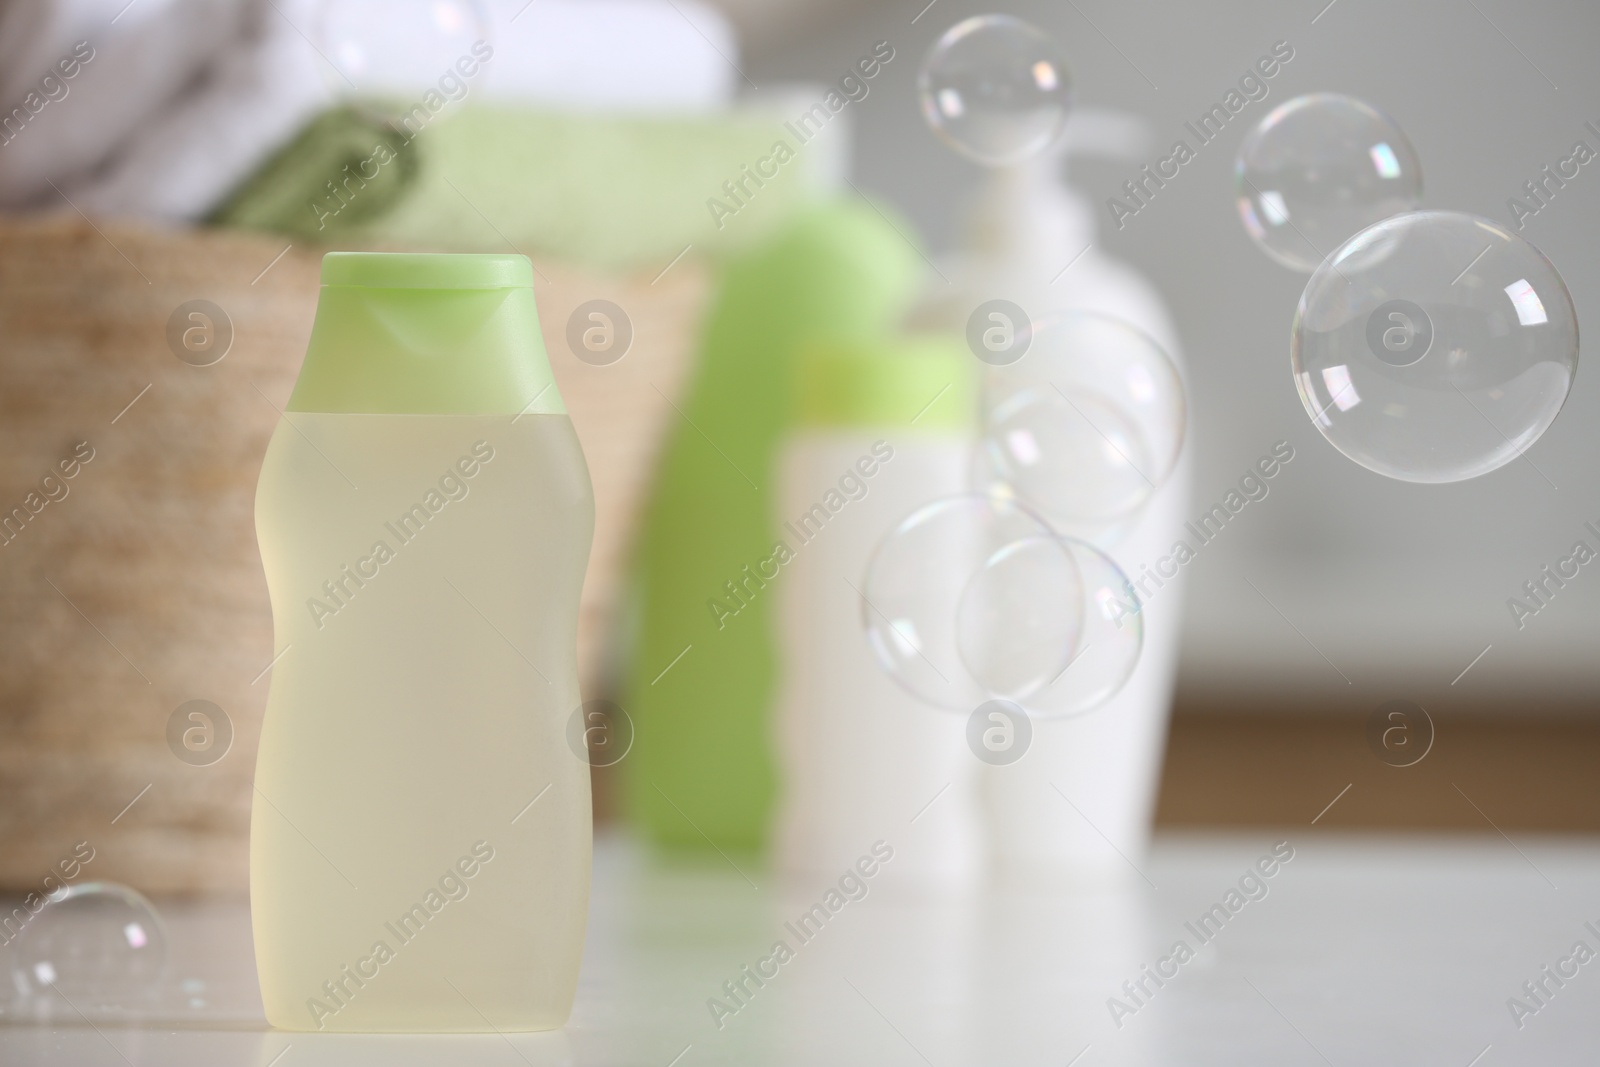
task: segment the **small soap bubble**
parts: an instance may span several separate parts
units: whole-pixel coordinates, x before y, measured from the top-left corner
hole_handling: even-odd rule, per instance
[[[1170,476],[1179,458],[1186,430],[1187,412],[1183,383],[1171,359],[1152,338],[1119,320],[1088,313],[1073,313],[1036,326],[1028,355],[1013,366],[990,371],[985,394],[996,399],[987,408],[978,474],[981,484],[1003,482],[1060,531],[1094,536],[1136,512]]]
[[[73,885],[45,898],[2,951],[13,1005],[24,1009],[87,1013],[138,1007],[156,996],[167,970],[168,949],[166,933],[153,905],[137,891],[115,883],[96,882]]]
[[[1015,701],[1036,717],[1069,716],[1091,711],[1113,697],[1130,678],[1142,651],[1144,628],[1140,601],[1129,580],[1110,557],[1087,543],[1069,537],[1054,535],[1016,540],[991,555],[970,579],[960,606],[957,626],[960,652],[973,677],[998,697]]]
[[[1070,106],[1071,84],[1060,46],[1048,35],[1024,21],[1005,15],[987,15],[966,19],[945,32],[924,60],[919,75],[919,90],[924,116],[935,132],[951,146],[979,163],[992,166],[1013,165],[1034,157],[1056,142],[1063,130]]]
[[[1292,334],[1291,367],[1305,408],[1320,432],[1345,455],[1374,472],[1407,482],[1438,483],[1465,480],[1499,468],[1529,448],[1554,421],[1569,393],[1577,369],[1578,329],[1572,299],[1559,273],[1536,247],[1494,222],[1461,213],[1424,210],[1387,219],[1350,238],[1311,277],[1299,303]]]
[[[425,99],[430,93],[442,103],[461,100],[487,76],[482,45],[492,43],[492,18],[484,0],[387,0],[381,17],[374,17],[372,6],[362,0],[330,0],[322,6],[313,34],[318,51],[329,66],[325,80],[336,96],[382,97],[408,108],[420,102],[431,113],[438,110]],[[417,71],[428,71],[428,84],[418,86]]]
[[[984,494],[965,494],[936,500],[907,516],[884,539],[870,559],[862,587],[862,618],[867,640],[879,664],[901,686],[927,704],[964,713],[995,698],[1010,701],[1036,716],[1069,715],[1091,710],[1114,694],[1131,672],[1142,645],[1142,617],[1137,596],[1110,558],[1086,543],[1057,534],[1045,520],[1002,489]]]
[[[1421,202],[1422,184],[1420,161],[1408,138],[1390,118],[1359,100],[1339,94],[1319,93],[1294,98],[1269,113],[1241,144],[1235,167],[1239,211],[1248,233],[1271,258],[1293,270],[1313,272],[1329,253],[1362,229],[1391,216],[1415,209]]]
[[[971,571],[957,607],[957,649],[967,670],[984,690],[1014,700],[1036,692],[1052,682],[1079,647],[1084,623],[1085,580],[1069,542],[1058,542],[1053,535],[1028,535],[1001,546]]]
[[[879,664],[900,685],[926,703],[966,713],[995,694],[969,671],[962,653],[961,607],[972,578],[995,553],[1017,541],[1054,536],[1044,519],[1003,493],[958,495],[936,500],[912,512],[887,534],[870,558],[862,587],[862,619],[868,642]],[[1029,626],[1069,638],[1076,630],[1077,599],[1060,595],[1068,590],[1035,587],[1031,590],[1004,590],[1015,613],[999,623],[1016,638],[1033,640]],[[1060,578],[1073,576],[1071,559],[1062,552],[1052,568],[1036,560],[1036,569]],[[1071,649],[1057,649],[1055,659],[1063,661]]]

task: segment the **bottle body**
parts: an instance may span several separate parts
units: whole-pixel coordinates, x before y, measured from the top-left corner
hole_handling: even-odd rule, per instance
[[[1036,721],[1027,756],[1011,766],[983,768],[980,789],[996,873],[1003,878],[1095,883],[1129,877],[1133,873],[1117,851],[1137,858],[1148,845],[1179,653],[1183,580],[1182,573],[1153,590],[1149,582],[1139,588],[1145,636],[1139,663],[1122,690],[1087,716]],[[979,304],[998,297],[1016,303],[1036,325],[1073,312],[1089,312],[1122,320],[1155,338],[1182,372],[1182,357],[1168,311],[1157,289],[1134,269],[1104,254],[1097,246],[1093,210],[1082,196],[1060,182],[1054,161],[1039,160],[1010,172],[993,172],[970,217],[965,250],[941,265],[952,284],[936,289],[917,316],[924,325],[961,330]],[[1137,584],[1182,534],[1192,479],[1192,449],[1186,445],[1175,469],[1140,510],[1114,525],[1062,530],[1095,543]],[[984,408],[987,412],[1018,387],[1048,385],[1048,373],[1025,357],[1011,365],[985,368]],[[1063,792],[1078,810],[1060,801]]]
[[[777,495],[782,537],[794,550],[776,589],[779,646],[782,650],[775,729],[783,786],[775,824],[775,857],[781,869],[796,874],[836,876],[878,837],[894,844],[894,863],[882,866],[878,880],[932,892],[968,888],[982,875],[983,843],[976,793],[979,765],[966,746],[964,717],[927,705],[897,684],[876,662],[862,630],[860,589],[873,552],[901,520],[932,501],[966,491],[973,441],[965,434],[894,427],[806,427],[786,446]],[[808,521],[830,493],[849,501],[819,530]],[[928,561],[930,568],[962,566],[968,557],[964,544],[950,543],[946,559]]]
[[[349,1031],[465,1031],[550,1029],[565,1023],[575,991],[587,913],[591,844],[589,766],[568,741],[568,722],[577,710],[576,619],[594,519],[587,468],[566,414],[366,414],[290,410],[272,437],[258,486],[255,520],[274,614],[275,663],[258,756],[251,836],[251,896],[258,969],[268,1020],[283,1028]]]
[[[1081,530],[1070,531],[1098,543],[1138,588],[1145,635],[1139,662],[1122,690],[1087,716],[1037,723],[1029,754],[1012,767],[985,768],[984,798],[989,810],[993,855],[1003,878],[1095,884],[1138,877],[1116,850],[1137,858],[1149,844],[1180,649],[1184,575],[1154,585],[1147,575],[1183,533],[1192,481],[1192,448],[1187,445],[1175,468],[1139,511],[1098,536]],[[1182,372],[1182,355],[1164,303],[1152,285],[1130,267],[1108,257],[1089,254],[1058,284],[1054,302],[1037,302],[1049,315],[1085,311],[1121,319],[1154,337]],[[992,369],[988,389],[992,395],[1029,378],[1026,359],[1014,367]],[[1059,802],[1063,792],[1080,811]]]

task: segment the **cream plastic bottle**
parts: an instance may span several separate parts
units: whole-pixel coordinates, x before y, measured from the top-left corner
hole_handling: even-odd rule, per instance
[[[594,519],[585,460],[551,375],[538,328],[530,265],[525,257],[330,253],[325,259],[316,321],[299,379],[264,459],[256,497],[257,532],[273,609],[276,655],[257,762],[252,814],[250,878],[255,950],[267,1019],[278,1028],[332,1031],[513,1031],[559,1028],[570,1014],[585,934],[592,844],[589,767],[567,742],[569,719],[579,707],[575,623]]]

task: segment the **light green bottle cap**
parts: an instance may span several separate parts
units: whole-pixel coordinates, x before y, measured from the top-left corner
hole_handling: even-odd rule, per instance
[[[472,289],[531,288],[533,284],[532,266],[527,256],[512,254],[361,253],[335,251],[324,255],[321,274],[322,285],[420,289]]]
[[[975,422],[977,377],[974,359],[959,336],[932,334],[813,344],[799,352],[796,383],[797,421],[801,426],[870,427],[911,427],[939,431],[969,430]]]
[[[288,405],[289,411],[382,414],[565,414],[540,334],[530,261],[522,255],[330,252],[323,258],[321,295],[307,353]]]

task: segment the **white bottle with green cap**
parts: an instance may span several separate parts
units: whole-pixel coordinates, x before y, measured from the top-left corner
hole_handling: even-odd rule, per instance
[[[873,884],[896,883],[934,892],[972,885],[983,871],[984,844],[975,791],[979,766],[967,749],[965,719],[926,704],[900,685],[877,663],[862,630],[862,581],[873,553],[898,523],[925,505],[968,489],[976,408],[974,362],[957,336],[930,335],[812,346],[798,357],[796,430],[782,453],[777,496],[781,545],[759,577],[776,583],[780,659],[775,731],[781,783],[774,842],[777,864],[788,873],[836,878],[853,868],[876,842]],[[951,543],[947,559],[929,558],[929,567],[964,565],[969,545]]]
[[[249,862],[255,949],[267,1019],[283,1029],[341,1031],[513,1031],[559,1028],[570,1013],[584,938],[591,862],[590,770],[568,728],[579,708],[575,622],[594,521],[591,488],[583,455],[551,375],[538,328],[530,263],[522,256],[328,254],[315,324],[297,384],[264,458],[256,499],[256,526],[272,603],[276,649],[256,769]]]

